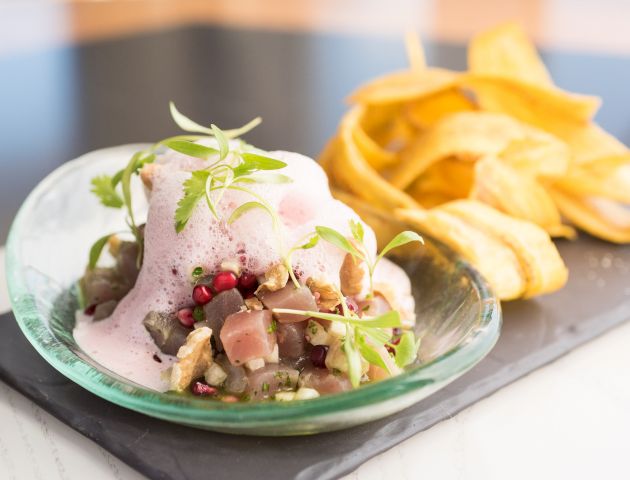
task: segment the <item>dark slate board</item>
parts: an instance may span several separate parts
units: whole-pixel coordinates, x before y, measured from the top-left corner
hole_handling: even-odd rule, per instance
[[[259,472],[271,472],[273,478],[324,479],[336,478],[353,470],[368,459],[421,431],[449,417],[507,384],[564,354],[573,348],[630,318],[630,247],[615,247],[585,236],[577,242],[562,242],[559,247],[571,270],[571,281],[561,292],[540,299],[504,304],[504,327],[499,342],[489,356],[467,374],[437,393],[403,412],[382,420],[348,430],[305,437],[273,438],[237,436],[197,430],[168,423],[129,411],[100,399],[69,381],[49,366],[26,341],[11,314],[0,316],[0,378],[68,425],[99,444],[116,456],[152,479],[208,479],[258,478]]]
[[[0,118],[0,144],[6,147],[0,180],[0,240],[20,202],[39,179],[62,162],[95,148],[165,137],[173,131],[164,107],[171,98],[194,118],[203,118],[211,111],[215,123],[231,127],[261,114],[266,122],[247,139],[264,148],[287,148],[315,156],[345,110],[341,99],[360,82],[375,75],[405,66],[402,42],[395,38],[362,37],[245,31],[192,27],[8,58],[0,58],[0,102],[9,114]],[[0,378],[57,417],[152,479],[258,478],[261,472],[276,478],[328,479],[350,472],[369,458],[440,421],[586,341],[630,318],[630,248],[613,246],[583,235],[578,242],[560,242],[559,247],[571,271],[570,283],[561,292],[540,299],[504,304],[504,330],[494,351],[472,371],[433,396],[392,417],[344,431],[300,438],[268,438],[235,436],[195,430],[146,417],[101,400],[72,383],[48,366],[26,342],[11,315],[0,317]],[[548,52],[544,54],[558,83],[568,89],[604,95],[604,108],[598,118],[603,126],[627,141],[630,133],[630,117],[627,113],[629,59]],[[435,65],[463,68],[465,55],[462,47],[440,44],[428,44],[428,57]],[[38,142],[29,141],[36,120]]]

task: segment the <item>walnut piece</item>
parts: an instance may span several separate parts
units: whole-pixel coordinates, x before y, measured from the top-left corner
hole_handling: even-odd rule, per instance
[[[212,353],[210,343],[210,339],[213,331],[207,327],[202,327],[192,331],[188,336],[185,344],[180,347],[177,354],[178,362],[173,365],[170,382],[170,389],[176,391],[180,392],[186,389],[194,379],[205,376],[204,375],[212,363]]]
[[[363,288],[363,279],[365,274],[364,261],[356,258],[348,253],[344,258],[340,271],[340,284],[342,293],[346,296],[355,296],[360,294]]]
[[[279,290],[283,288],[287,284],[289,277],[288,271],[285,265],[280,263],[273,266],[265,272],[265,281],[260,285],[256,291],[258,293],[263,290],[271,291],[271,292]]]
[[[244,301],[246,306],[248,310],[262,310],[265,308],[264,307],[262,303],[259,299],[255,297],[250,297],[252,298],[246,298]]]
[[[339,295],[336,288],[331,284],[323,279],[310,277],[306,283],[307,286],[316,297],[318,305],[329,310],[333,309],[340,304]],[[316,294],[319,294],[318,299]]]
[[[143,166],[140,171],[140,177],[142,181],[148,190],[152,190],[153,184],[152,182],[154,173],[157,166],[152,163],[148,163]]]

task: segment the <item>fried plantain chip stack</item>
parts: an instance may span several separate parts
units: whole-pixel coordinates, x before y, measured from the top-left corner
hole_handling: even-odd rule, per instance
[[[410,69],[385,75],[358,88],[350,97],[351,108],[342,119],[335,137],[329,142],[320,159],[336,195],[364,215],[379,234],[386,238],[388,219],[405,222],[451,246],[479,269],[502,299],[527,298],[557,290],[566,283],[568,273],[551,237],[576,238],[575,227],[602,239],[617,243],[630,243],[630,211],[624,206],[630,203],[630,150],[591,121],[601,101],[596,97],[573,94],[556,87],[534,47],[518,24],[508,23],[479,34],[468,44],[468,72],[459,72],[426,66],[423,48],[414,34],[406,37]]]

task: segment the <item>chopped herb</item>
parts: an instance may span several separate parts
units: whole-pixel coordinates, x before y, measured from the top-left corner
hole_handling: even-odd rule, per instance
[[[201,266],[197,266],[192,272],[192,275],[195,279],[196,278],[200,277],[203,273],[203,269]]]
[[[273,333],[277,331],[277,321],[274,319],[272,319],[272,321],[270,325],[267,329],[267,333]]]
[[[265,393],[269,391],[269,384],[267,382],[263,382],[262,387],[262,392],[266,392]]]
[[[195,321],[198,322],[203,321],[205,318],[203,307],[200,306],[196,306],[193,310],[192,314]]]

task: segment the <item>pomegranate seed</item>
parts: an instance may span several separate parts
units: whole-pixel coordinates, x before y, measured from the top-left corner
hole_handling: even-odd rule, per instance
[[[201,284],[195,286],[193,290],[192,298],[194,302],[198,305],[204,305],[210,302],[213,298],[213,294],[210,288],[206,285]]]
[[[399,327],[395,327],[392,332],[393,336],[398,336],[402,335],[402,329]]]
[[[195,320],[193,316],[193,308],[181,308],[177,313],[177,317],[180,323],[184,326],[190,328],[194,327]]]
[[[398,345],[400,343],[401,339],[401,337],[397,337],[393,339],[390,343],[394,345]]]
[[[325,362],[327,354],[328,347],[323,345],[315,345],[311,351],[310,356],[311,363],[318,368],[326,368]]]
[[[153,355],[153,360],[159,363],[162,363],[162,361],[160,357],[156,354]]]
[[[89,315],[90,316],[94,315],[97,305],[98,304],[92,304],[85,308],[84,313],[85,315]]]
[[[219,273],[214,277],[213,281],[213,285],[214,289],[217,293],[237,287],[238,281],[236,275],[232,272],[224,271]]]
[[[201,396],[208,396],[215,395],[218,391],[217,389],[206,384],[201,382],[196,382],[192,385],[191,390],[194,395]]]
[[[357,314],[359,313],[359,309],[358,305],[352,298],[346,297],[346,304],[349,312],[351,312]],[[341,305],[337,305],[334,310],[334,313],[341,315],[343,315],[343,310],[341,307]]]
[[[226,395],[221,398],[221,401],[227,403],[236,403],[239,401],[238,397],[231,395]]]
[[[243,273],[238,281],[239,289],[247,291],[257,288],[258,283],[256,275],[249,273]]]
[[[395,355],[395,350],[390,345],[386,345],[386,349],[391,355]]]

